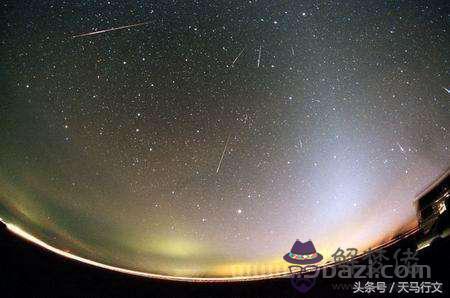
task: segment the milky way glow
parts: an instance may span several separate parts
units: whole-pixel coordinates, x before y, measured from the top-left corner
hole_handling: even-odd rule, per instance
[[[10,231],[60,255],[104,268],[151,277],[192,281],[256,279],[278,276],[290,271],[283,258],[296,239],[313,241],[325,264],[337,248],[357,248],[360,252],[389,242],[393,237],[417,226],[412,200],[450,166],[448,132],[450,128],[449,59],[445,1],[412,2],[292,1],[275,2],[262,0],[231,4],[225,1],[150,1],[133,3],[81,1],[51,5],[44,3],[3,5],[5,24],[1,46],[0,151],[0,216]]]

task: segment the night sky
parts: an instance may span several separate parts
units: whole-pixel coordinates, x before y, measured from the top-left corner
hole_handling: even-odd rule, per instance
[[[171,1],[8,1],[1,6],[0,83],[0,216],[5,222],[61,251],[116,267],[181,278],[200,277],[208,278],[279,273],[287,270],[287,264],[282,258],[296,240],[312,240],[326,261],[339,246],[363,250],[385,242],[396,233],[415,225],[415,212],[412,203],[416,195],[450,166],[449,150],[450,108],[448,5],[445,1]]]

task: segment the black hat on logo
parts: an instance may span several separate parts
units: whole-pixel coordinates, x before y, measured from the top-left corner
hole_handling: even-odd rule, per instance
[[[306,265],[310,264],[314,264],[319,262],[323,259],[322,255],[316,252],[314,245],[311,240],[303,243],[297,239],[292,247],[290,252],[284,255],[283,259],[288,262],[294,264]]]

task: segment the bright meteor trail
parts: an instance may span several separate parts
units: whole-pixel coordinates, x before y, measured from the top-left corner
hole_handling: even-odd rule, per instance
[[[216,170],[216,175],[219,172],[222,161],[223,161],[224,155],[226,151],[229,141],[231,134],[230,135],[229,134],[226,142],[220,159]]]
[[[259,69],[261,58],[261,50],[262,46],[260,44],[258,58],[257,62],[257,66]]]
[[[231,65],[233,67],[236,62],[242,54],[243,53],[245,48],[243,48],[240,53],[236,56]]]
[[[142,26],[147,24],[151,22],[148,21],[147,22],[143,22],[134,24],[117,27],[113,28],[107,29],[91,32],[79,34],[77,35],[73,35],[72,38],[76,38],[81,37],[95,35],[112,31],[120,30],[135,27]]]

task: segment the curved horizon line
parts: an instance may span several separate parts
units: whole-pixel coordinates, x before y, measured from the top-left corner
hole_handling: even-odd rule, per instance
[[[131,275],[165,280],[199,283],[228,282],[254,281],[281,278],[285,278],[290,276],[290,271],[283,272],[272,274],[230,277],[187,277],[171,275],[166,275],[146,272],[118,267],[106,264],[82,257],[76,255],[55,247],[39,239],[13,224],[5,222],[1,217],[0,222],[4,224],[9,231],[27,241],[63,257],[96,267]],[[388,241],[377,246],[373,250],[377,250],[391,245],[413,234],[419,229],[416,226],[397,235]],[[334,262],[318,266],[318,269],[334,266],[341,263],[335,262]],[[366,254],[362,253],[355,258],[360,258]]]

